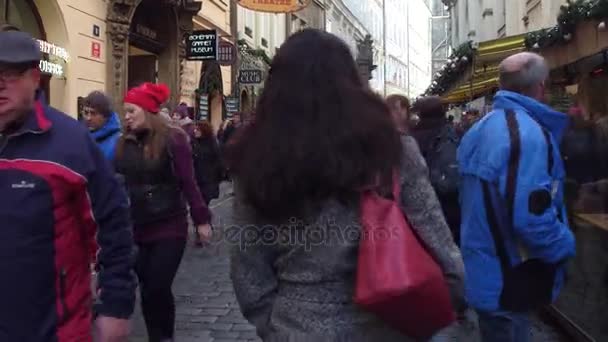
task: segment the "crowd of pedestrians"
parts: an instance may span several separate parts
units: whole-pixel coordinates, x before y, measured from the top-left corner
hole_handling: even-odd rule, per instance
[[[84,125],[48,106],[38,92],[40,51],[32,37],[17,31],[0,32],[0,177],[0,271],[7,281],[0,282],[0,341],[115,341],[127,341],[137,287],[150,342],[174,341],[175,303],[171,288],[188,241],[188,227],[193,224],[195,246],[202,246],[212,238],[210,201],[219,197],[219,183],[227,178],[235,180],[234,218],[243,238],[231,250],[230,273],[240,310],[264,341],[401,341],[438,340],[432,336],[464,320],[469,309],[476,311],[483,342],[530,342],[531,314],[556,299],[564,282],[564,266],[575,254],[575,238],[569,226],[565,179],[570,174],[582,183],[595,176],[577,174],[568,166],[589,150],[574,143],[581,139],[566,138],[569,157],[562,161],[561,139],[587,131],[582,123],[569,128],[569,117],[543,104],[548,68],[541,56],[526,52],[506,58],[500,65],[500,91],[496,94],[492,111],[482,117],[474,112],[462,126],[453,122],[439,97],[421,98],[412,104],[403,96],[378,97],[361,78],[348,46],[333,34],[307,29],[290,36],[275,56],[255,112],[224,121],[216,134],[208,121],[193,121],[187,105],[167,106],[171,91],[163,84],[144,83],[126,92],[120,118],[106,94],[94,91],[84,99]],[[428,267],[417,274],[399,264],[418,260],[400,260],[389,263],[388,273],[361,274],[362,265],[399,255],[399,247],[374,250],[384,239],[401,239],[410,246],[419,246]],[[398,220],[383,228],[370,225],[369,216],[396,217],[378,208],[396,208]],[[429,303],[440,303],[445,293],[449,313],[443,318],[426,315]],[[437,270],[439,285],[421,292],[416,280],[427,279]],[[365,291],[375,301],[384,303],[381,309],[361,300]],[[389,291],[368,284],[395,283]],[[384,229],[384,238],[364,234]],[[427,293],[431,296],[413,297],[411,293]],[[404,239],[404,231],[418,239]],[[385,312],[404,317],[391,319]]]

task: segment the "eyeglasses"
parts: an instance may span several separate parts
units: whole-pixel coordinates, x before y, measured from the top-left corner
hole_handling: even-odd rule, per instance
[[[16,81],[22,77],[28,70],[29,69],[3,69],[5,70],[0,70],[0,80],[7,83],[11,83]]]

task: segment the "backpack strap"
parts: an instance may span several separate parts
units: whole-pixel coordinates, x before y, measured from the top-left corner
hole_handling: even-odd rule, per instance
[[[512,227],[514,222],[514,202],[516,192],[521,153],[521,145],[519,125],[515,112],[511,109],[505,110],[505,117],[509,134],[510,144],[510,151],[507,169],[507,176],[505,193],[506,201],[497,201],[501,195],[487,180],[481,180],[485,209],[489,227],[493,238],[494,245],[503,273],[507,270],[511,268],[510,260],[506,249],[498,215],[502,210],[497,206],[506,205],[506,219],[508,223],[507,227]]]

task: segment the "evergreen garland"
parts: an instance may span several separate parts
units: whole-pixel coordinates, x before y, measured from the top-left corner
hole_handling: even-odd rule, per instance
[[[462,44],[454,50],[447,63],[438,73],[436,73],[431,84],[427,89],[423,95],[425,96],[442,94],[454,84],[460,77],[464,71],[468,68],[472,61],[475,51],[472,44],[472,40]]]
[[[577,26],[582,22],[592,20],[603,21],[608,19],[608,0],[568,0],[567,4],[562,5],[557,20],[557,25],[551,28],[528,33],[525,39],[525,44],[528,49],[540,49],[559,44],[563,44],[569,42],[576,33]]]
[[[240,39],[237,43],[240,52],[248,54],[261,60],[267,65],[269,66],[271,63],[271,58],[267,55],[265,50],[263,49],[254,49],[249,46],[245,39]]]

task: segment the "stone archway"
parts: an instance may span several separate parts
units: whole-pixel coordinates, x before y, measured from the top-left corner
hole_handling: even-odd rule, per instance
[[[174,103],[179,99],[183,61],[185,57],[185,45],[184,38],[187,33],[191,32],[193,27],[192,18],[200,11],[202,4],[194,0],[110,0],[108,4],[107,31],[109,46],[107,50],[108,55],[107,82],[107,92],[111,95],[118,107],[127,89],[129,37],[131,22],[138,6],[143,2],[152,1],[161,3],[171,9],[171,15],[175,17],[176,28],[172,30],[174,35],[171,39],[178,48],[170,50],[172,62],[166,66],[165,72],[167,79],[163,80],[172,91],[171,102]]]

